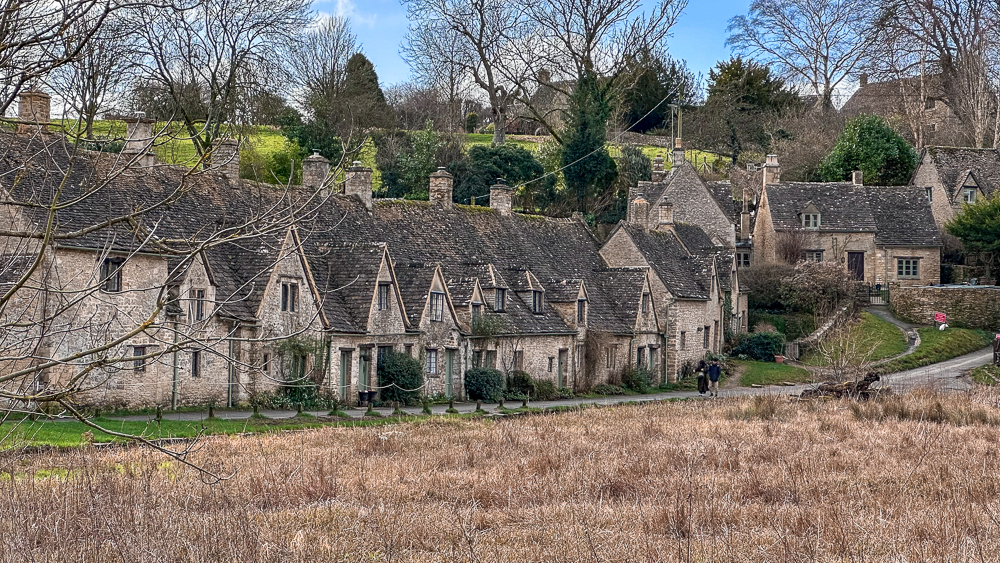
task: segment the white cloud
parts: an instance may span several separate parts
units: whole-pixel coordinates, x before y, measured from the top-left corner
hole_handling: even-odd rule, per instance
[[[353,23],[359,25],[364,25],[370,27],[374,27],[377,17],[376,13],[369,14],[360,12],[355,4],[354,0],[333,0],[333,15],[344,17],[348,19]],[[321,13],[319,17],[323,18],[326,14]]]

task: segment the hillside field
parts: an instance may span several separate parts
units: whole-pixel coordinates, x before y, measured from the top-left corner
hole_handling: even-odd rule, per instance
[[[5,516],[0,522],[0,551],[8,561],[596,561],[997,561],[1000,557],[1000,483],[996,476],[1000,423],[996,391],[984,390],[961,396],[914,394],[866,403],[797,401],[775,396],[586,409],[560,414],[499,419],[449,420],[438,418],[380,428],[325,428],[285,434],[206,438],[187,460],[229,478],[215,483],[193,469],[147,449],[80,448],[36,453],[7,451],[1,459],[0,480]]]

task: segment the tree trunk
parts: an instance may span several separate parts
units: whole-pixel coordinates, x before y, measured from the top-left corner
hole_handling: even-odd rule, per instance
[[[494,130],[492,144],[494,146],[500,146],[505,144],[506,130],[506,114],[505,109],[499,108],[494,106],[492,110],[494,121]]]

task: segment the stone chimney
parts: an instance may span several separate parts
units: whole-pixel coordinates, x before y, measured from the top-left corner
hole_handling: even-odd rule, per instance
[[[453,176],[443,167],[439,167],[437,171],[430,175],[429,186],[429,198],[432,203],[440,204],[445,209],[453,209]]]
[[[146,118],[142,115],[124,119],[127,130],[126,142],[122,152],[129,160],[137,162],[139,166],[146,167],[152,166],[155,162],[155,157],[150,151],[153,141],[153,128],[155,120]]]
[[[645,227],[648,221],[649,207],[648,201],[644,198],[643,194],[639,194],[637,198],[633,200],[631,204],[633,223],[639,224]]]
[[[750,239],[751,219],[749,211],[748,196],[744,188],[743,197],[743,204],[740,219],[740,231],[739,235],[741,241],[746,241]]]
[[[763,186],[766,187],[767,185],[780,183],[780,173],[781,171],[777,155],[766,155],[766,160],[763,171]]]
[[[30,89],[19,94],[19,121],[17,133],[49,133],[48,124],[50,120],[50,96],[43,92]]]
[[[867,86],[868,82],[868,74],[862,73],[859,77],[859,87],[863,87]]]
[[[228,177],[234,179],[239,179],[240,158],[239,153],[239,142],[234,139],[223,139],[215,141],[213,150],[210,159],[211,168],[216,170]]]
[[[349,196],[354,195],[358,197],[370,211],[373,205],[372,196],[372,169],[364,167],[360,161],[354,161],[351,167],[346,170],[345,177],[345,194]]]
[[[684,150],[682,144],[682,139],[679,137],[675,139],[673,151],[673,167],[679,166],[682,162],[683,163],[685,159],[685,155]]]
[[[854,185],[860,186],[864,185],[863,176],[863,171],[857,170],[852,172],[852,181]]]
[[[314,150],[314,153],[303,160],[302,169],[302,185],[307,188],[314,191],[323,188],[327,181],[330,174],[330,161]]]
[[[663,182],[666,176],[664,165],[664,159],[662,154],[657,154],[652,163],[652,169],[651,178],[652,182]]]
[[[492,209],[497,210],[502,216],[510,216],[512,213],[512,198],[513,188],[507,186],[502,178],[497,178],[497,184],[490,186],[490,205]]]
[[[673,211],[674,207],[672,203],[666,199],[662,200],[658,207],[658,221],[657,230],[667,230],[674,225]]]

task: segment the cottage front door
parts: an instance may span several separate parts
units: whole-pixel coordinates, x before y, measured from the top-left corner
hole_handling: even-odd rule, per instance
[[[446,361],[445,384],[445,395],[451,397],[453,394],[453,385],[454,361],[455,351],[451,349],[446,349]]]
[[[864,281],[865,264],[864,263],[864,252],[848,252],[847,263],[848,270],[852,273],[857,281]]]
[[[565,377],[564,377],[568,362],[568,350],[564,349],[560,349],[558,353],[558,360],[557,383],[557,387],[565,387]]]

